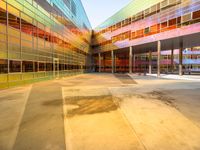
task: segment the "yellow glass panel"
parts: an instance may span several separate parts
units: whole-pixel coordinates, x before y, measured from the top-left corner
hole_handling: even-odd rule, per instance
[[[2,33],[6,33],[6,26],[2,24],[0,24],[0,32]]]
[[[9,36],[8,40],[10,43],[19,44],[20,44],[20,39],[12,36]]]
[[[22,39],[24,39],[28,41],[32,41],[32,36],[29,35],[24,33],[21,33],[21,34]]]
[[[26,21],[32,24],[32,18],[28,16],[23,13],[21,13],[21,18]]]
[[[3,51],[0,51],[0,58],[2,59],[3,57],[3,59],[7,58],[7,52]]]
[[[25,7],[24,8],[24,13],[28,14],[29,16],[34,17],[36,15],[34,13]]]
[[[7,82],[7,74],[4,74],[0,75],[0,83],[5,82]]]
[[[7,3],[11,4],[13,6],[22,11],[23,9],[23,5],[18,2],[19,1],[13,0],[7,0]],[[22,2],[21,1],[21,3],[22,3]]]
[[[10,5],[8,5],[8,12],[18,17],[20,16],[20,14],[19,10],[18,10]]]
[[[1,34],[0,32],[0,41],[6,41],[6,34]],[[0,48],[1,48],[1,47],[0,46]]]
[[[15,29],[11,27],[8,27],[8,34],[15,36],[20,37],[20,31]]]
[[[6,9],[6,3],[1,0],[0,3],[0,8],[4,9],[5,11]]]
[[[1,83],[0,85],[0,89],[3,89],[8,88],[8,83]]]
[[[0,42],[0,58],[7,58],[7,47],[6,43],[4,43]]]
[[[24,84],[22,80],[21,81],[9,82],[9,87],[13,87],[23,85]]]
[[[27,41],[22,40],[22,43],[21,43],[23,47],[26,46],[24,47],[32,48],[32,43]]]
[[[34,73],[24,73],[23,76],[23,80],[32,79],[34,78]]]
[[[21,80],[21,74],[9,74],[9,81],[16,81]]]
[[[0,50],[2,51],[6,51],[7,49],[7,44],[4,42],[0,42]]]
[[[20,59],[21,57],[20,53],[11,53],[10,51],[9,56],[9,58],[12,59]]]
[[[41,72],[37,73],[37,76],[38,78],[45,77],[45,72]]]

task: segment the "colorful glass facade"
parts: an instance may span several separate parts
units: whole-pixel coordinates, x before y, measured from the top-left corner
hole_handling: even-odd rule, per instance
[[[193,35],[200,34],[200,0],[133,0],[130,4],[108,19],[94,30],[93,46],[96,71],[112,72],[129,72],[129,70],[136,72],[148,72],[151,66],[152,71],[157,71],[157,65],[158,59],[157,46],[148,46],[148,44],[156,43],[157,41],[161,41],[162,48],[160,65],[162,73],[174,72],[178,72],[180,61],[182,66],[185,71],[190,73],[192,72],[196,73],[200,72],[200,43],[194,35],[195,41],[192,41]],[[130,57],[129,48],[133,49],[131,61],[132,65],[130,69]],[[172,46],[169,48],[169,43],[178,40],[175,44],[181,46]],[[191,42],[188,45],[187,37],[190,37]],[[138,46],[144,47],[138,49]],[[112,56],[111,51],[115,54]],[[182,49],[180,54],[179,49]],[[185,39],[182,42],[181,39]]]
[[[89,58],[91,57],[90,50],[91,27],[82,4],[80,0],[0,0],[0,88],[5,88],[32,82],[43,80],[56,78],[81,73],[89,70],[90,66]]]

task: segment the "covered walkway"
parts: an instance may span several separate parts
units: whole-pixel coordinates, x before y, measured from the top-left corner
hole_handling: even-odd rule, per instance
[[[178,74],[181,76],[185,74],[200,74],[199,61],[200,49],[199,45],[200,33],[195,33],[193,34],[185,35],[177,37],[172,37],[168,39],[162,39],[162,36],[156,37],[148,41],[144,44],[137,43],[136,45],[128,47],[105,52],[101,52],[96,55],[96,60],[99,60],[96,64],[96,71],[101,72],[110,72],[115,73],[124,72],[135,73],[140,72],[152,74],[152,73],[156,73],[159,78],[161,73],[168,74]]]

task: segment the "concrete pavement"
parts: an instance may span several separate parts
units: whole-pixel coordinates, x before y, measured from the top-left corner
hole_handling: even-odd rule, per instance
[[[182,75],[182,76],[174,74],[162,74],[161,73],[160,78],[167,79],[183,80],[195,81],[200,82],[200,76],[198,75]],[[157,74],[147,74],[148,76],[157,77]]]
[[[102,74],[85,74],[57,80],[42,82],[27,86],[4,90],[1,91],[0,100],[0,150],[25,150],[29,149],[38,150],[62,150],[66,149],[81,150],[102,150],[106,149],[113,150],[170,150],[200,150],[200,87],[198,82],[178,80],[162,79],[157,79],[153,77],[147,76],[112,74]]]

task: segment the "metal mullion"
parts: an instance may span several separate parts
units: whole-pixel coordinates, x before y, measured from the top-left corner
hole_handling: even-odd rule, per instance
[[[35,58],[35,54],[33,52],[34,50],[35,52],[34,47],[34,39],[35,41],[33,34],[33,27],[32,30],[32,36],[31,34],[32,38],[32,58],[33,70],[33,78],[35,78],[35,72],[34,74],[35,68],[35,62],[34,64]],[[34,25],[34,21],[32,17],[32,27]]]
[[[51,35],[50,40],[50,49],[51,53],[52,65],[52,74],[54,71],[54,60],[53,47],[53,42],[52,33],[52,29],[50,27],[50,37]],[[51,15],[50,16],[51,18]],[[52,75],[53,77],[53,74]]]
[[[52,14],[52,12],[50,16],[51,18],[52,20],[53,18],[53,25],[52,25],[50,29],[51,37],[51,47],[52,57],[53,71],[53,78],[55,78],[55,73],[56,75],[55,70],[56,72],[55,65],[55,57],[54,44],[54,40],[53,36],[54,36],[52,28],[52,26],[54,26],[55,21],[54,20]],[[53,27],[53,28],[54,28],[55,27]]]
[[[47,70],[46,68],[47,58],[46,52],[47,54],[46,47],[46,41],[43,37],[44,43],[43,51],[45,52],[45,57],[44,55],[45,59],[45,64],[44,62],[45,70],[45,78],[47,74],[47,73],[46,69]],[[45,32],[46,33],[46,26],[44,26],[44,30]],[[45,34],[45,36],[47,35]]]
[[[21,80],[23,80],[23,77],[22,72],[23,72],[22,68],[23,70],[22,65],[22,40],[21,27],[21,10],[19,15],[20,23],[20,30],[19,28],[20,32],[20,51],[21,65]]]
[[[36,52],[37,56],[36,54],[37,62],[37,74],[39,71],[39,61],[38,48],[38,21],[36,19],[36,36],[37,34],[36,38],[37,42],[36,40]]]

